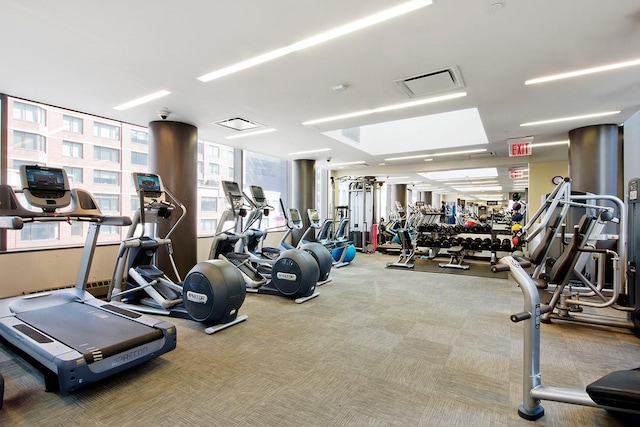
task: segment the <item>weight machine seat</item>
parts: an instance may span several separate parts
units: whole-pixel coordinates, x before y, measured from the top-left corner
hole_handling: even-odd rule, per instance
[[[590,384],[586,388],[587,393],[593,401],[599,405],[616,408],[631,410],[638,410],[640,407],[640,367],[632,370],[623,370],[610,373]]]
[[[596,220],[594,216],[584,215],[579,221],[577,233],[573,234],[571,241],[565,250],[553,264],[552,268],[547,278],[535,278],[533,279],[538,289],[547,289],[549,283],[560,284],[571,270],[574,266],[580,253],[579,248],[588,240],[591,229]]]
[[[562,219],[560,216],[556,216],[554,221],[547,228],[541,242],[534,250],[529,257],[529,261],[534,264],[537,265],[541,264],[544,260],[543,258],[547,252],[549,247],[554,239],[558,229],[561,225]]]

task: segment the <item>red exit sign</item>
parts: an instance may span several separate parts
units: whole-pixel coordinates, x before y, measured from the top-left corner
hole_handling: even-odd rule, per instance
[[[532,154],[532,144],[533,138],[525,138],[523,139],[518,139],[508,140],[509,148],[509,156],[511,157],[524,156],[528,156]]]
[[[519,179],[523,178],[524,174],[522,169],[518,169],[514,170],[510,170],[509,173],[510,179]]]

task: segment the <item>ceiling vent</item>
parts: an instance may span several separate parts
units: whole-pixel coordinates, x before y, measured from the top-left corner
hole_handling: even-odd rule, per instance
[[[237,117],[228,119],[212,123],[220,126],[238,131],[252,130],[265,127],[264,125],[241,118]]]
[[[464,83],[461,76],[459,68],[456,66],[447,68],[393,81],[410,97],[419,97],[453,90],[464,87]]]

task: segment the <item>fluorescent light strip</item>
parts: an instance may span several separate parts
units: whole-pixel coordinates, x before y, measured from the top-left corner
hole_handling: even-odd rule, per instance
[[[424,99],[405,103],[391,105],[368,110],[366,110],[318,119],[303,122],[302,125],[310,125],[351,118],[372,114],[389,111],[413,107],[462,97],[467,96],[467,92],[457,92],[457,93],[441,96]]]
[[[433,0],[412,0],[386,10],[368,16],[294,43],[290,45],[276,49],[230,66],[202,75],[197,79],[203,82],[208,82],[239,71],[282,57],[291,53],[335,39],[399,16],[420,9],[433,3]]]
[[[640,58],[635,60],[612,64],[590,68],[576,71],[557,74],[544,77],[536,78],[525,81],[525,85],[529,85],[543,83],[563,79],[581,76],[591,74],[639,65],[640,65]]]
[[[609,112],[604,112],[584,115],[568,117],[540,121],[524,123],[520,124],[521,127],[532,126],[544,124],[548,124],[562,122],[577,120],[592,118],[600,117],[610,115],[618,114],[621,111],[607,111]]]
[[[333,149],[329,148],[321,148],[323,149],[318,149],[305,151],[293,152],[287,154],[289,155],[297,155],[308,154],[324,152],[330,151]]]
[[[389,158],[384,159],[385,161],[404,160],[411,159],[415,159],[427,157],[436,157],[453,155],[474,153],[485,152],[488,150],[486,149],[476,149],[472,150],[467,150],[451,152],[438,153],[434,154],[427,154],[401,157]],[[425,161],[430,161],[433,159],[425,159]]]
[[[473,191],[502,191],[502,187],[498,185],[499,186],[480,186],[458,187],[451,187],[456,191],[462,192]]]
[[[151,101],[171,94],[171,92],[167,90],[161,90],[156,92],[155,92],[139,98],[130,101],[114,107],[112,107],[116,110],[121,111],[143,104]]]
[[[266,128],[268,129],[263,129],[256,131],[252,132],[233,135],[225,137],[225,139],[236,139],[245,137],[254,136],[262,134],[269,133],[276,131],[278,129],[272,128]]]
[[[349,165],[364,164],[365,162],[364,160],[362,161],[345,162],[341,163],[329,164],[329,166],[330,168],[336,166],[344,166]]]
[[[552,142],[540,143],[532,144],[532,147],[536,148],[552,146],[561,145],[568,145],[569,143],[569,141],[567,140],[565,141],[556,141]]]

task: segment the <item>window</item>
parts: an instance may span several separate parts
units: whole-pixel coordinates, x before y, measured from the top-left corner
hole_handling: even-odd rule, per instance
[[[138,195],[132,195],[130,201],[131,209],[130,209],[132,213],[134,213],[138,210],[140,209],[140,200]]]
[[[94,197],[99,207],[102,212],[109,211],[113,211],[120,212],[120,197],[116,194],[112,194],[94,193]],[[102,227],[101,230],[102,233]]]
[[[214,197],[202,197],[201,200],[201,210],[204,211],[213,211],[213,212],[217,211],[217,203],[218,199]]]
[[[146,132],[135,130],[131,130],[131,142],[139,144],[148,145],[148,133]]]
[[[42,152],[46,152],[46,141],[44,136],[32,133],[14,130],[13,135],[13,148],[29,150],[33,150]]]
[[[208,145],[208,156],[214,158],[219,158],[220,156],[220,149],[218,146],[212,145]]]
[[[197,161],[197,172],[200,176],[203,172],[203,162],[201,161]]]
[[[119,141],[120,139],[120,127],[104,123],[98,122],[94,122],[94,136]]]
[[[83,236],[83,225],[81,222],[73,221],[71,225],[71,230],[70,232],[71,236],[75,237],[79,237]]]
[[[112,148],[100,146],[94,146],[94,160],[98,160],[114,162],[118,163],[120,160],[119,154],[119,150]]]
[[[217,219],[201,219],[200,222],[200,227],[202,232],[205,233],[212,233],[216,231],[217,225]]]
[[[13,118],[17,120],[26,121],[40,124],[41,125],[46,125],[46,110],[36,105],[30,104],[14,101],[13,106]]]
[[[81,183],[83,182],[83,169],[79,167],[64,167],[65,170],[67,174],[70,184],[71,185]]]
[[[228,170],[228,175],[230,178],[235,179],[235,177],[234,172],[235,172],[233,167],[229,167]]]
[[[244,178],[243,183],[245,188],[251,185],[259,185],[262,187],[269,204],[274,206],[275,210],[267,217],[263,218],[263,224],[264,228],[278,227],[284,225],[284,218],[280,208],[279,198],[283,200],[285,207],[287,205],[288,161],[262,154],[244,151],[243,159],[244,163]]]
[[[82,134],[83,132],[83,119],[81,118],[68,115],[63,115],[63,128],[65,131],[77,133]]]
[[[23,241],[52,240],[57,240],[59,235],[59,228],[57,223],[33,223],[29,224],[25,224],[20,231],[20,239]]]
[[[203,153],[203,144],[202,142],[198,142],[197,145],[197,153],[198,155],[202,155]]]
[[[83,144],[77,142],[67,141],[63,141],[62,152],[63,155],[69,157],[83,158]]]
[[[209,173],[218,175],[219,173],[219,165],[216,163],[209,163]]]
[[[111,171],[99,170],[95,169],[94,172],[94,176],[93,183],[97,184],[119,185],[119,172]]]
[[[132,151],[131,154],[131,163],[137,165],[147,165],[147,154],[145,153],[138,152]]]

